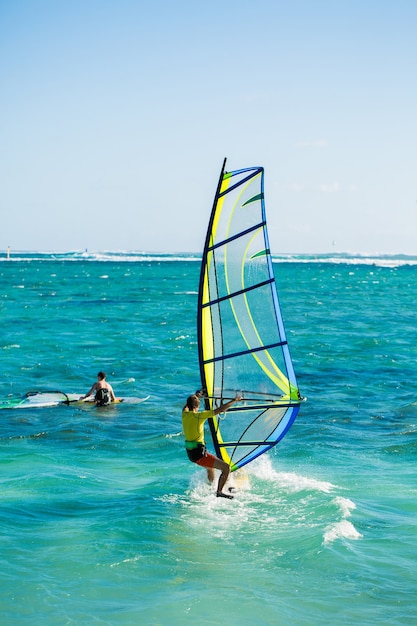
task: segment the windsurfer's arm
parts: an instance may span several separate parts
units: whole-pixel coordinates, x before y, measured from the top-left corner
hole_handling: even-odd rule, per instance
[[[219,407],[214,410],[214,414],[217,415],[225,411],[232,406],[235,402],[240,400],[241,398],[240,396],[236,396],[235,399],[232,400],[226,403],[220,405],[220,407]]]
[[[80,401],[85,399],[92,395],[93,393],[96,389],[97,383],[95,383],[87,393],[79,398]]]

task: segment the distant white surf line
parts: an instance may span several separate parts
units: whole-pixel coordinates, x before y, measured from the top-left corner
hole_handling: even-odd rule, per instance
[[[46,261],[62,261],[77,262],[81,261],[106,262],[130,262],[137,263],[143,262],[150,263],[155,262],[159,263],[170,262],[201,262],[201,252],[156,252],[124,250],[106,251],[85,251],[69,251],[65,252],[53,251],[19,251],[13,252],[9,255],[0,253],[0,262],[21,262],[41,260]],[[334,264],[368,265],[391,268],[408,265],[412,266],[417,265],[417,256],[404,254],[386,254],[351,252],[330,253],[272,253],[273,263]]]

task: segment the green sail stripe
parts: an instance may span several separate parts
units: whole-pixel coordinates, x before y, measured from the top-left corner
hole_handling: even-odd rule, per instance
[[[260,200],[263,199],[264,195],[263,193],[259,193],[246,201],[245,203],[241,205],[243,207],[249,204]]]
[[[259,257],[266,256],[269,254],[269,250],[267,249],[263,249],[265,250],[259,251],[259,252],[255,254],[250,257],[251,260]]]

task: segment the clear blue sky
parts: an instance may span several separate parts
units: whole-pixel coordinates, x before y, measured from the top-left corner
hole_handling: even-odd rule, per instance
[[[209,0],[0,0],[0,75],[1,103],[0,134],[0,250],[75,250],[200,251],[223,158],[227,155],[229,169],[264,165],[266,202],[272,252],[308,252],[417,253],[417,0]]]

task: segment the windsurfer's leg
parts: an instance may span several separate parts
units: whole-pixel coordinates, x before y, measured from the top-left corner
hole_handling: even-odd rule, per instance
[[[211,454],[206,452],[202,457],[194,462],[197,464],[206,468],[208,477],[211,483],[214,479],[214,469],[218,469],[221,473],[219,479],[216,494],[218,496],[231,499],[233,498],[233,496],[223,493],[222,490],[226,483],[230,474],[230,467],[227,463]]]
[[[230,473],[230,466],[222,460],[216,458],[214,462],[214,468],[219,469],[221,472],[218,483],[217,494],[221,494],[224,487],[226,483]]]

